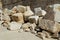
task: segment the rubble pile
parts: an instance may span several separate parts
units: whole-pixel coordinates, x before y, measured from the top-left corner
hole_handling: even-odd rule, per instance
[[[59,39],[60,26],[59,22],[58,22],[54,20],[54,21],[43,18],[46,17],[44,16],[48,14],[47,11],[44,10],[40,7],[34,9],[35,12],[32,11],[30,7],[31,6],[27,6],[17,5],[19,6],[15,6],[10,10],[6,8],[0,11],[0,16],[1,14],[0,18],[1,16],[0,20],[2,23],[0,23],[0,27],[2,24],[2,26],[7,28],[7,30],[14,31],[18,30],[16,31],[20,30],[21,32],[25,31],[26,32],[30,32],[43,39],[44,40],[55,40]],[[59,12],[55,11],[56,10],[54,6],[51,5],[48,7],[52,7],[54,10],[52,10],[56,13],[57,13]],[[59,11],[60,11],[60,10],[59,9]],[[2,21],[3,21],[4,22],[2,22]]]

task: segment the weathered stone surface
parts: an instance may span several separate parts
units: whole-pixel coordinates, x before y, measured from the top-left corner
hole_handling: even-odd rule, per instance
[[[51,32],[55,33],[60,31],[60,24],[56,22],[44,19],[40,19],[39,22],[39,27],[45,30],[47,30]]]
[[[13,13],[17,13],[17,6],[15,6],[11,9]]]
[[[3,8],[3,14],[5,14],[9,15],[10,14],[9,9],[5,8],[4,10]]]
[[[38,22],[39,16],[30,16],[29,19],[30,24],[31,23],[35,23],[38,24]]]
[[[24,12],[25,21],[26,20],[28,20],[28,17],[33,15],[35,14],[31,11],[30,6],[27,6],[27,11]]]
[[[51,37],[50,33],[46,31],[42,31],[42,33],[44,33],[46,38],[51,38]]]
[[[12,8],[12,12],[13,10],[16,14],[17,12],[20,13],[24,13],[26,10],[26,6],[18,5],[19,6],[15,6]]]
[[[26,7],[26,6],[19,5],[18,4],[17,9],[19,13],[23,13],[27,10]]]
[[[34,23],[33,22],[30,26],[30,29],[32,33],[36,34],[36,33],[35,29],[37,25]]]
[[[0,21],[4,20],[3,19],[3,12],[0,8]]]
[[[35,15],[40,16],[45,16],[46,15],[46,11],[41,9],[41,7],[36,8],[34,9],[35,13]]]
[[[12,20],[20,23],[24,23],[23,14],[21,13],[17,13],[12,15]]]
[[[32,31],[30,32],[35,33],[35,29],[36,25],[35,23],[31,24],[32,23],[26,23],[22,25],[23,30],[26,31]]]
[[[54,4],[54,9],[53,9],[55,13],[55,17],[54,15],[55,19],[54,20],[58,22],[60,22],[60,4]]]
[[[16,30],[19,30],[21,28],[22,24],[20,23],[15,22],[11,22],[10,24],[9,22],[9,26],[8,29],[10,30],[14,30],[12,31]]]
[[[39,32],[37,36],[41,38],[43,40],[56,40],[58,39],[49,38],[51,37],[47,38],[48,35],[50,35],[46,32]]]
[[[9,9],[5,8],[3,11],[2,15],[3,13],[3,16],[2,17],[4,21],[9,22],[11,21],[9,20],[11,20],[9,16],[11,12],[10,13]]]
[[[30,31],[30,29],[29,29],[31,24],[30,23],[26,23],[22,25],[23,30],[26,31]]]
[[[11,22],[3,21],[2,26],[5,27],[9,27],[9,23]]]

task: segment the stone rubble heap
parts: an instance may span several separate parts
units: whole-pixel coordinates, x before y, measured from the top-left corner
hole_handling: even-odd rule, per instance
[[[48,19],[44,19],[44,18],[47,13],[45,10],[42,10],[42,8],[40,7],[39,8],[36,8],[34,9],[35,10],[35,13],[31,10],[30,6],[22,6],[22,5],[19,5],[12,8],[10,11],[9,9],[6,8],[2,10],[0,9],[0,14],[1,14],[1,16],[0,17],[1,17],[0,20],[2,20],[0,21],[0,28],[2,26],[2,27],[6,27],[7,28],[7,30],[10,30],[10,31],[18,31],[18,32],[22,32],[25,31],[25,32],[30,32],[43,39],[43,40],[56,40],[59,39],[59,34],[58,33],[60,32],[60,24],[58,22],[55,21],[49,20]],[[51,7],[50,5],[49,7]],[[56,9],[55,9],[56,10]],[[60,11],[60,10],[59,11]],[[2,16],[2,17],[1,16]]]

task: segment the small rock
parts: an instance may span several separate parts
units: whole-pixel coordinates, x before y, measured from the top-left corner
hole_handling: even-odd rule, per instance
[[[31,23],[35,23],[38,24],[38,22],[39,16],[30,16],[29,19],[30,24]]]
[[[35,29],[37,25],[34,23],[30,25],[30,29],[32,33],[36,34],[36,33]]]
[[[42,34],[43,32],[46,36],[44,37],[48,38],[52,38],[51,37],[50,33],[46,31],[42,31]]]
[[[13,30],[19,30],[21,28],[22,24],[20,23],[15,22],[11,22],[10,24],[9,22],[9,26],[8,29]]]
[[[23,30],[26,31],[30,31],[30,23],[26,23],[22,25]]]
[[[17,13],[17,6],[15,6],[11,9],[13,13]]]

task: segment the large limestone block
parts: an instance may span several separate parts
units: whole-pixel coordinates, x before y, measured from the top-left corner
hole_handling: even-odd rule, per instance
[[[55,13],[55,17],[54,15],[55,19],[54,20],[58,22],[60,22],[60,4],[54,4],[54,8],[53,9]]]
[[[39,16],[30,16],[29,19],[30,24],[31,23],[35,23],[38,24],[38,22]]]
[[[12,31],[16,30],[19,30],[21,28],[22,24],[20,23],[15,22],[11,22],[10,24],[9,22],[9,26],[8,29],[10,30],[14,30]]]
[[[20,23],[24,23],[23,14],[21,13],[17,13],[12,15],[12,20]]]
[[[33,15],[35,14],[31,11],[30,6],[27,6],[27,11],[24,12],[25,21],[26,20],[28,20],[28,17]]]
[[[24,13],[26,10],[26,6],[18,5],[19,6],[14,6],[12,9],[12,11],[16,12],[17,14],[17,12],[20,13]]]
[[[46,12],[46,11],[41,9],[41,7],[36,8],[34,9],[35,13],[35,15],[40,16],[45,16]]]
[[[53,33],[56,33],[60,31],[60,24],[56,22],[44,19],[41,19],[40,17],[39,23],[39,27],[45,30],[49,31]]]
[[[26,10],[26,6],[19,5],[18,4],[17,9],[19,13],[24,13]]]

